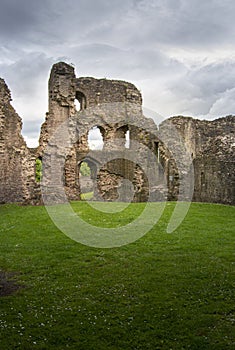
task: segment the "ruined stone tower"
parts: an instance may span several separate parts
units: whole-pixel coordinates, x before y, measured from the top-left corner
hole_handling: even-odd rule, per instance
[[[90,165],[93,179],[97,181],[97,185],[94,189],[94,198],[102,200],[113,200],[123,198],[126,188],[121,189],[125,178],[132,183],[135,189],[134,201],[146,201],[148,194],[148,184],[140,165],[135,163],[125,157],[131,148],[133,142],[152,148],[154,144],[150,133],[145,131],[148,124],[151,130],[158,130],[153,122],[143,117],[142,112],[142,98],[140,93],[133,84],[121,81],[102,79],[95,79],[90,77],[76,78],[74,72],[74,68],[64,63],[58,63],[53,66],[49,81],[49,112],[42,127],[38,152],[38,157],[43,157],[47,145],[60,125],[69,120],[73,133],[77,133],[77,139],[73,141],[73,145],[66,155],[61,155],[65,189],[68,199],[80,199],[79,169],[81,162],[85,160]],[[100,130],[103,140],[103,147],[101,151],[96,150],[90,151],[88,144],[88,132],[95,127]],[[128,150],[125,146],[125,136],[128,131],[130,136],[130,145]],[[141,160],[142,166],[148,161],[141,147],[137,147],[144,154]],[[80,110],[76,111],[75,100],[80,102]]]

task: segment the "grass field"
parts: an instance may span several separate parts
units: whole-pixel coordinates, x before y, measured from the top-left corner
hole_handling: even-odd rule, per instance
[[[5,205],[0,206],[0,234],[1,238],[0,259],[0,270],[6,272],[17,272],[14,281],[24,287],[11,295],[0,297],[0,350],[22,349],[27,350],[38,349],[115,350],[200,349],[222,350],[235,348],[235,207],[209,204],[192,204],[184,221],[174,233],[166,234],[166,226],[175,203],[170,203],[166,207],[162,217],[157,225],[143,237],[134,243],[115,249],[100,249],[88,247],[73,241],[60,232],[50,220],[44,207]],[[97,214],[86,202],[72,203],[75,212],[82,213],[84,219],[91,220],[101,226],[105,219],[106,225],[123,225],[132,220],[143,208],[144,204],[132,204],[123,212],[116,214]]]

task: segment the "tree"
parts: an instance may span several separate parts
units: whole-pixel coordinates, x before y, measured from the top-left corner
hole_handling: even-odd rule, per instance
[[[89,166],[86,162],[82,162],[80,168],[80,172],[82,176],[89,176],[91,175],[91,171]]]

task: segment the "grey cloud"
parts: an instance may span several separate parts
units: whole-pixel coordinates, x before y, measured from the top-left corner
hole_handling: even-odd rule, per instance
[[[29,45],[40,40],[43,24],[45,18],[44,13],[46,13],[45,3],[36,1],[24,0],[19,1],[17,0],[1,0],[0,21],[0,39],[1,45],[3,45],[14,48],[23,45],[29,48]],[[48,1],[45,2],[48,4]]]
[[[229,60],[217,63],[213,63],[192,71],[187,76],[188,80],[192,81],[195,85],[200,86],[200,91],[203,96],[207,95],[220,93],[235,86],[235,61]]]
[[[18,34],[28,30],[32,25],[36,19],[34,8],[35,8],[35,2],[31,1],[24,0],[20,2],[16,0],[1,0],[0,23],[0,28],[1,38],[5,35],[14,34]]]
[[[219,46],[222,42],[233,44],[235,32],[232,25],[235,12],[235,2],[227,0],[222,2],[215,0],[204,2],[193,0],[169,1],[157,0],[133,1],[129,0],[122,2],[117,0],[111,1],[104,0],[90,1],[81,0],[77,1],[70,0],[66,1],[59,0],[55,2],[51,0],[45,0],[40,2],[28,0],[3,0],[1,4],[0,23],[1,38],[15,43],[19,40],[26,40],[28,44],[39,45],[54,45],[78,43],[82,44],[95,42],[128,48],[133,47],[144,47],[169,46],[167,45],[186,47]]]
[[[12,90],[14,90],[15,96],[20,97],[27,95],[31,96],[37,91],[41,84],[48,74],[48,67],[53,63],[53,59],[41,53],[35,52],[24,54],[22,53],[21,57],[13,63],[9,64],[0,64],[0,76],[6,79]]]
[[[235,2],[231,0],[218,1],[178,0],[96,0],[38,1],[28,0],[2,0],[0,14],[0,76],[6,79],[14,98],[13,104],[24,120],[24,132],[31,136],[37,132],[47,110],[47,81],[51,65],[60,59],[75,64],[78,76],[90,75],[100,77],[129,80],[136,84],[142,91],[147,104],[156,107],[159,112],[165,108],[166,113],[182,114],[190,112],[194,115],[206,114],[208,117],[224,108],[228,111],[233,108],[235,72],[235,62],[227,59],[223,62],[189,68],[175,59],[169,57],[168,52],[174,52],[175,48],[202,52],[227,49],[234,46],[235,30],[233,24],[235,12]]]
[[[37,53],[21,54],[20,58],[13,63],[8,64],[4,63],[0,64],[0,76],[4,78],[11,91],[13,100],[12,104],[23,120],[23,134],[33,138],[37,139],[39,134],[40,126],[44,119],[47,108],[47,83],[50,66],[54,63],[53,59],[41,53]]]
[[[233,89],[227,90],[220,94],[220,95],[217,100],[213,103],[209,112],[209,116],[215,117],[216,116],[232,115],[231,114],[235,115],[235,86]]]
[[[24,123],[23,126],[22,130],[22,134],[30,138],[36,138],[34,139],[38,140],[40,131],[41,124],[41,120],[40,120],[37,122],[36,123],[34,119],[33,121],[27,121],[27,123]]]
[[[222,106],[222,101],[224,101],[228,91],[233,91],[233,95],[234,97],[235,79],[235,61],[230,60],[219,63],[215,63],[197,68],[189,70],[186,74],[181,76],[181,79],[174,82],[170,81],[168,88],[181,102],[182,114],[186,111],[190,111],[195,115],[207,115],[207,117],[214,116],[216,111],[221,114],[229,114],[235,113],[234,108],[234,103],[231,103],[231,97],[230,102],[226,107],[223,113],[222,112],[222,108],[216,108],[215,106]]]
[[[203,46],[210,47],[214,46],[218,47],[222,43],[234,43],[234,36],[235,32],[232,25],[235,12],[235,3],[232,1],[225,1],[223,2],[215,0],[209,1],[188,0],[174,1],[158,1],[146,0],[137,2],[135,22],[141,29],[138,33],[139,40],[144,44],[145,38],[149,44],[154,42],[159,44],[186,47],[195,47],[202,48]]]
[[[131,2],[130,0],[122,3],[116,0],[110,2],[105,0],[90,1],[78,0],[80,1],[70,0],[65,1],[61,0],[54,1],[50,0],[38,1],[24,0],[20,1],[14,0],[2,0],[1,4],[0,21],[0,34],[1,42],[6,44],[10,41],[15,44],[23,42],[28,45],[33,45],[37,46],[49,44],[56,46],[63,44],[67,44],[78,41],[82,43],[86,42],[89,33],[93,33],[92,42],[95,38],[96,30],[103,27],[108,28],[109,32],[112,28],[114,23],[125,13]],[[108,23],[107,27],[104,25]]]
[[[136,81],[143,79],[158,79],[163,76],[166,77],[170,75],[171,77],[176,73],[178,74],[186,71],[184,65],[176,60],[168,58],[163,52],[156,50],[134,50],[136,49],[125,50],[107,45],[94,44],[92,45],[88,45],[75,47],[71,50],[68,50],[70,57],[69,59],[76,65],[79,76],[85,72],[89,72],[89,74],[104,77],[124,79],[128,79]]]

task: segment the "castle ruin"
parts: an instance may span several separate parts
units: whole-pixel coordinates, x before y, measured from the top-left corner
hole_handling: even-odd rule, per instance
[[[95,200],[114,201],[127,201],[142,202],[146,201],[179,200],[230,204],[235,205],[235,175],[234,171],[235,129],[235,116],[228,116],[211,121],[199,120],[189,117],[176,116],[163,121],[157,126],[152,119],[144,117],[142,109],[142,97],[135,85],[122,81],[84,77],[76,78],[73,67],[61,61],[52,67],[49,82],[49,109],[41,129],[38,148],[28,148],[21,134],[22,121],[12,106],[10,92],[4,80],[0,78],[0,203],[11,203],[16,202],[32,204],[42,204],[42,187],[50,186],[50,199],[53,203],[64,201],[56,189],[58,184],[63,186],[63,190],[68,200],[81,200],[80,165],[85,161],[90,166]],[[88,142],[88,133],[95,127],[99,129],[103,140],[102,150],[90,150]],[[37,159],[44,161],[42,183],[37,183],[35,175],[35,165]],[[129,145],[125,144],[127,132],[129,136]],[[75,101],[79,102],[79,111],[76,106]]]

